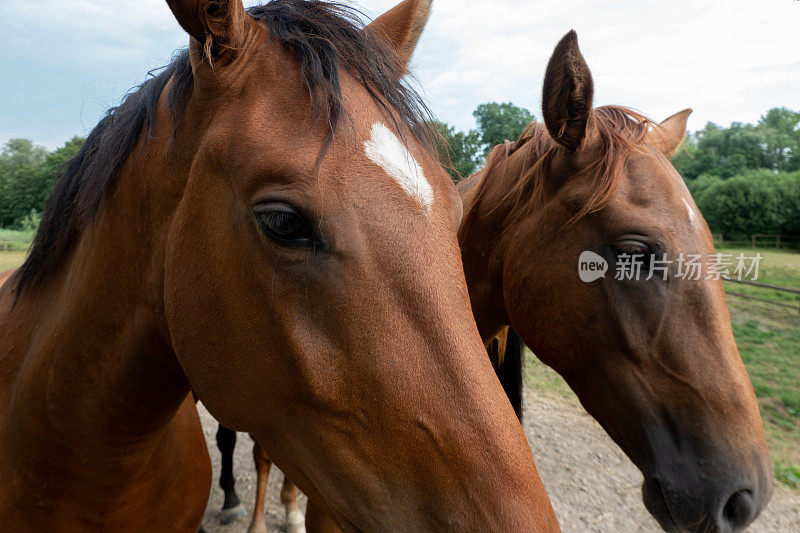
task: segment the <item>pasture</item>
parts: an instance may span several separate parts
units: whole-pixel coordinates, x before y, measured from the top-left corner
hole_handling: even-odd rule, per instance
[[[35,234],[35,230],[20,230],[0,228],[0,272],[18,267],[22,264],[27,254],[27,250],[31,243]]]
[[[17,230],[0,228],[0,253],[4,253],[0,258],[0,271],[17,266],[14,262],[18,261],[21,263],[32,240],[35,232],[31,230]],[[8,258],[4,257],[6,252],[14,252],[19,253],[21,258],[16,258],[14,253],[10,254]],[[4,263],[12,264],[8,267],[3,267]]]
[[[800,311],[728,296],[728,301],[734,334],[743,360],[747,368],[759,402],[771,451],[776,479],[792,489],[800,491]],[[750,256],[757,252],[763,256],[758,282],[800,289],[800,253],[746,248],[724,248],[722,253],[737,255],[741,253]],[[526,358],[526,385],[541,395],[560,398],[576,404],[578,400],[561,377],[536,359],[529,351]],[[797,303],[797,297],[765,289],[725,282],[726,290],[786,303]]]
[[[800,311],[783,308],[730,296],[728,302],[731,313],[733,329],[742,357],[748,369],[755,390],[758,397],[775,467],[776,478],[795,489],[800,490]],[[769,251],[759,251],[764,256],[762,275],[758,280],[765,283],[800,289],[800,253]],[[759,288],[726,283],[726,290],[787,303],[797,304],[797,296]]]
[[[20,266],[23,262],[26,256],[26,252],[20,251],[12,251],[10,252],[0,252],[0,272],[12,269]]]
[[[24,240],[31,241],[36,231],[28,230],[20,230],[12,229],[0,228],[0,240],[6,239],[13,240]]]

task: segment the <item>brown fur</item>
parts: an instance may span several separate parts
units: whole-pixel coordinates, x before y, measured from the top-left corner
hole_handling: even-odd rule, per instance
[[[674,260],[681,253],[708,256],[713,253],[713,240],[707,226],[691,223],[684,201],[694,205],[684,183],[667,159],[683,138],[688,111],[681,112],[659,125],[623,107],[587,108],[572,101],[588,91],[573,88],[590,86],[590,75],[572,33],[557,46],[545,82],[545,115],[555,122],[531,125],[517,142],[495,148],[485,169],[458,185],[466,213],[458,234],[474,315],[484,341],[510,324],[540,359],[560,373],[592,414],[645,475],[644,502],[666,530],[740,530],[752,521],[770,498],[772,483],[769,455],[755,396],[734,341],[721,280],[614,281],[617,245],[634,240]],[[578,278],[578,256],[588,249],[608,260],[611,271],[601,280],[585,284]]]
[[[611,280],[584,285],[577,276],[577,258],[584,249],[607,250],[621,235],[633,231],[664,243],[672,251],[712,253],[714,247],[707,227],[699,232],[689,220],[682,199],[690,199],[681,179],[666,159],[683,140],[689,109],[658,124],[625,107],[611,106],[592,109],[590,91],[574,87],[591,87],[591,76],[571,32],[555,50],[545,82],[545,117],[555,115],[555,124],[531,124],[516,142],[507,142],[494,148],[484,169],[458,184],[465,210],[459,236],[474,316],[495,365],[501,360],[509,325],[513,326],[537,355],[565,378],[585,406],[645,474],[644,502],[666,530],[738,531],[752,521],[770,498],[771,474],[764,433],[753,391],[735,345],[720,282],[675,282],[665,286],[620,287]],[[308,531],[338,531],[336,524],[311,503],[308,512]],[[588,96],[586,105],[574,105],[574,100]]]
[[[186,0],[170,4],[193,39],[189,54],[165,77],[146,85],[104,121],[54,189],[32,258],[13,279],[29,281],[0,287],[0,505],[0,530],[197,531],[209,492],[210,462],[191,390],[225,426],[251,433],[278,466],[346,530],[496,529],[554,530],[558,527],[525,438],[495,378],[470,312],[456,236],[461,209],[452,181],[411,131],[408,94],[398,85],[402,68],[384,70],[380,46],[355,53],[369,32],[336,18],[341,9],[324,3],[283,0],[265,8],[277,28],[243,15],[240,4]],[[409,197],[362,150],[372,125],[379,120],[396,129],[424,170],[436,198],[427,216],[420,216]],[[267,231],[260,211],[276,206],[295,211],[313,240],[290,246]],[[317,112],[330,120],[335,102],[346,102],[351,128],[343,135]],[[225,46],[213,47],[213,66],[198,45],[225,34]],[[180,85],[184,106],[176,125],[171,89]],[[358,65],[381,74],[375,86],[366,85]],[[334,40],[319,34],[341,29]],[[315,70],[309,60],[328,59]],[[58,258],[45,254],[50,244]]]
[[[496,368],[503,365],[506,351],[509,328],[506,327],[501,329],[498,333],[488,340],[485,344],[492,363]]]
[[[567,224],[573,224],[591,213],[601,210],[613,196],[617,184],[626,177],[626,164],[631,155],[647,153],[648,147],[646,141],[652,135],[660,135],[661,127],[646,117],[630,109],[619,106],[605,106],[593,110],[593,121],[599,146],[592,151],[592,158],[584,162],[587,181],[593,185],[592,194],[581,206],[574,216]],[[511,155],[518,152],[526,160],[518,169],[519,174],[512,182],[502,202],[512,206],[512,211],[509,216],[512,222],[536,216],[546,198],[546,188],[553,161],[559,151],[559,145],[554,143],[546,124],[533,122],[529,125],[516,142],[508,142],[497,146],[491,151],[482,175],[490,175],[504,170],[497,168],[504,164]],[[483,180],[476,184],[477,190],[474,194],[477,201],[485,192],[488,180]],[[469,217],[472,212],[466,212],[464,217]]]
[[[584,140],[586,131],[590,121],[593,97],[593,81],[587,65],[577,47],[577,33],[573,30],[568,33],[557,46],[547,66],[543,91],[543,117],[553,140],[571,151],[577,150]]]
[[[429,18],[433,0],[408,0],[400,3],[391,10],[375,20],[370,26],[373,30],[383,36],[396,49],[398,58],[404,65],[409,63]],[[396,24],[396,20],[403,20],[402,24]]]

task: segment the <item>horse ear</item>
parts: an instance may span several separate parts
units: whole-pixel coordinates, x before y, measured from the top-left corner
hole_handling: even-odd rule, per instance
[[[226,58],[233,59],[245,38],[247,25],[249,21],[241,0],[167,0],[168,5],[179,23],[190,36],[201,45],[206,57],[210,59]]]
[[[678,149],[682,143],[686,135],[687,121],[693,110],[691,109],[686,109],[671,116],[663,121],[660,125],[657,132],[651,132],[650,137],[651,143],[661,152],[667,157],[671,157]]]
[[[572,30],[558,43],[548,64],[545,76],[543,94],[543,116],[547,129],[554,140],[566,148],[573,151],[577,150],[587,135],[587,129],[590,125],[593,108],[593,82],[591,73],[579,49],[576,32]]]
[[[401,63],[407,68],[418,42],[430,16],[431,8],[433,0],[405,0],[376,19],[367,26],[370,30],[376,32],[385,38],[392,46],[396,52]]]

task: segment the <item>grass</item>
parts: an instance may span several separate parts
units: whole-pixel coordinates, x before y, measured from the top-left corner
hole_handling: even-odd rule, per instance
[[[742,358],[747,368],[757,396],[770,448],[776,479],[790,488],[800,491],[800,309],[787,309],[763,303],[749,301],[733,296],[727,296],[733,329]],[[758,250],[763,255],[758,282],[800,289],[800,253]],[[578,400],[561,377],[529,353],[526,359],[526,385],[543,395],[567,400],[578,405]],[[798,296],[726,282],[726,290],[788,303],[798,304]],[[721,253],[752,256],[755,250],[727,248]]]
[[[23,251],[11,251],[9,252],[0,252],[0,272],[1,272],[15,268],[21,265],[26,257],[27,253]]]
[[[748,257],[754,257],[756,253],[762,255],[757,282],[800,290],[800,253],[795,252],[745,248],[724,248],[718,252],[737,257],[741,253]],[[732,282],[725,282],[726,292],[734,292],[756,297],[769,299],[780,302],[794,305],[798,314],[800,314],[800,303],[798,303],[798,295],[745,285]]]
[[[776,478],[791,488],[800,491],[800,304],[798,295],[780,293],[772,290],[726,283],[726,290],[799,306],[792,310],[757,302],[752,302],[733,296],[728,297],[733,329],[741,355],[750,375],[759,403],[771,450]],[[761,274],[758,281],[770,284],[800,289],[800,253],[759,250],[763,257]],[[726,249],[725,253],[752,253],[752,249]]]
[[[20,230],[8,229],[0,228],[0,239],[9,239],[28,240],[28,241],[32,240],[36,230]]]
[[[28,248],[33,238],[35,231],[33,230],[17,230],[0,228],[0,254],[9,251],[18,251],[25,252]],[[0,262],[4,261],[0,256]]]

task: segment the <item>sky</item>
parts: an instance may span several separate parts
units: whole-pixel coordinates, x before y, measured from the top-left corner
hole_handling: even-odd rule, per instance
[[[695,110],[688,129],[700,129],[709,121],[728,126],[732,121],[755,122],[769,107],[783,106],[800,110],[800,0],[603,0],[434,0],[432,16],[411,64],[418,86],[438,118],[464,130],[474,127],[472,112],[480,103],[510,101],[541,116],[541,88],[545,67],[556,43],[569,29],[577,30],[581,49],[594,76],[596,105],[622,104],[659,120],[690,106]],[[0,144],[13,137],[29,138],[49,148],[58,147],[74,135],[87,135],[108,108],[118,104],[128,90],[143,81],[148,71],[168,63],[174,51],[189,42],[163,0],[1,0],[0,15],[4,27],[0,35],[0,73]],[[398,0],[362,0],[352,3],[371,19],[392,7]],[[259,2],[245,0],[246,7]]]

